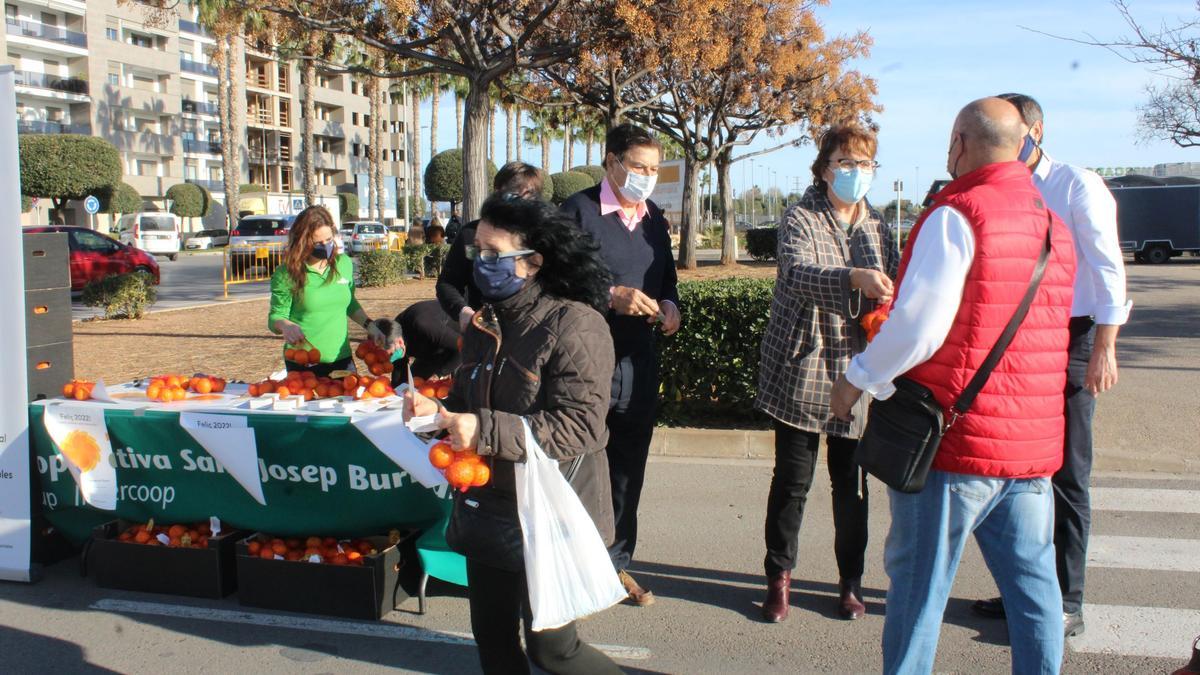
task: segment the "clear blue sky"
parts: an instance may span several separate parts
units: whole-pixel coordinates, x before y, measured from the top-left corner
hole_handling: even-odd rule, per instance
[[[953,3],[929,0],[833,0],[829,6],[817,9],[830,35],[866,30],[875,39],[870,57],[851,65],[877,80],[879,102],[885,109],[874,117],[880,127],[878,160],[883,164],[868,198],[880,205],[893,199],[892,181],[903,179],[906,199],[921,197],[933,179],[945,177],[946,148],[953,119],[962,105],[978,97],[1009,91],[1026,93],[1038,99],[1046,113],[1046,150],[1057,159],[1083,166],[1151,166],[1160,162],[1200,161],[1200,149],[1184,149],[1165,142],[1139,140],[1136,108],[1144,101],[1146,84],[1164,81],[1144,66],[1131,64],[1104,49],[1055,39],[1021,27],[1072,37],[1114,38],[1130,32],[1113,6],[1104,0],[1014,0],[1004,3],[964,0]],[[815,153],[811,145],[756,158],[753,183],[764,189],[773,183],[785,191],[811,183],[809,166]],[[1130,0],[1135,17],[1150,27],[1197,15],[1196,4],[1188,0],[1166,1]],[[439,148],[454,146],[454,98],[442,96]],[[734,185],[739,191],[751,183],[748,161],[734,166]],[[497,153],[504,159],[504,119],[497,115]],[[557,170],[563,153],[560,143],[552,144],[552,170]],[[523,158],[540,161],[540,149],[525,145]],[[422,132],[422,160],[428,161],[428,130]],[[750,149],[772,146],[779,141],[761,140]],[[429,102],[422,109],[422,124],[429,124]],[[583,164],[581,145],[576,151],[576,164]]]

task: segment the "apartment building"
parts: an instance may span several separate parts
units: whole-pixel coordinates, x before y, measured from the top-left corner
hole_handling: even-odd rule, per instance
[[[135,3],[118,4],[116,0],[6,1],[6,31],[0,37],[8,62],[16,68],[19,133],[72,133],[96,135],[112,143],[121,152],[125,180],[146,199],[148,208],[162,207],[166,189],[182,181],[201,184],[222,199],[224,190],[217,97],[217,72],[210,60],[216,44],[187,11],[165,22],[148,22],[145,8]],[[239,210],[259,212],[294,211],[303,190],[300,162],[302,128],[300,70],[295,63],[278,61],[267,44],[247,44],[246,59],[245,138],[241,139],[240,182],[266,186],[268,192],[243,196]],[[314,144],[317,190],[323,202],[332,202],[338,191],[354,191],[368,172],[369,105],[362,82],[349,74],[321,72],[313,95],[317,122]],[[405,193],[407,106],[397,88],[384,105],[383,172],[393,189],[385,217],[396,217],[396,197]],[[81,206],[68,211],[68,222],[84,222]],[[25,215],[30,223],[39,216]],[[224,218],[223,209],[213,220]]]

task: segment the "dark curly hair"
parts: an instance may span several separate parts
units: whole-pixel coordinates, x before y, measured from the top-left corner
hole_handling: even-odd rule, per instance
[[[607,311],[611,284],[611,274],[599,254],[599,249],[590,236],[572,220],[550,205],[540,201],[524,199],[510,193],[495,193],[485,201],[481,210],[481,221],[519,236],[524,246],[541,254],[543,261],[537,277],[544,292],[558,298],[577,301],[593,307],[602,312]]]

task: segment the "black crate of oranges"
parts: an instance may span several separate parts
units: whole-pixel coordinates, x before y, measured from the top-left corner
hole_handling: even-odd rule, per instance
[[[214,533],[209,521],[182,524],[136,523],[122,519],[107,522],[95,528],[84,552],[86,567],[93,573],[99,587],[206,598],[221,598],[231,594],[236,587],[236,568],[234,558],[234,545],[246,533],[230,529]]]

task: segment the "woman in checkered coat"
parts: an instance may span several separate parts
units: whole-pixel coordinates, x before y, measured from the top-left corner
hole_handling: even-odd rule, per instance
[[[892,231],[865,199],[875,172],[876,137],[856,124],[833,127],[822,137],[812,169],[815,181],[798,203],[787,210],[778,232],[778,268],[770,319],[762,344],[758,394],[754,405],[774,419],[776,460],[768,499],[765,532],[768,591],[762,610],[765,620],[778,623],[788,616],[791,573],[796,564],[799,530],[808,491],[814,476],[820,435],[825,434],[835,523],[835,550],[840,576],[839,612],[844,619],[857,619],[865,613],[860,589],[867,538],[867,483],[852,457],[866,417],[865,408],[857,411],[854,423],[835,419],[830,410],[830,388],[848,366],[851,357],[865,348],[865,337],[857,318],[890,300],[899,256]]]

